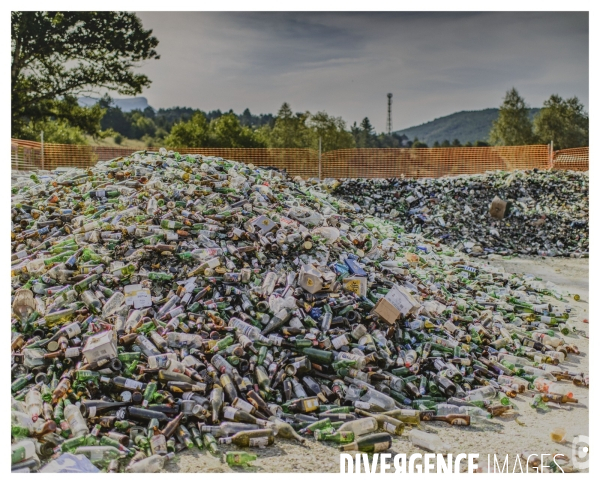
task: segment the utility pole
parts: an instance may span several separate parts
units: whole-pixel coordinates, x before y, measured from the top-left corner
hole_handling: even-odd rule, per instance
[[[41,169],[44,170],[44,133],[45,132],[41,131]]]
[[[322,176],[322,165],[321,146],[321,137],[319,137],[319,143],[318,162],[319,162],[318,169],[319,170],[318,172],[319,180],[321,180]]]
[[[388,136],[391,136],[392,130],[392,98],[393,94],[388,92],[387,96],[388,100],[388,104],[387,119],[386,129]]]

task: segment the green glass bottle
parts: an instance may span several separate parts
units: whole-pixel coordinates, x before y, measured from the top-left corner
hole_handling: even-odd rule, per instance
[[[150,280],[157,281],[164,281],[173,280],[174,278],[173,274],[168,274],[164,272],[149,272],[147,276]]]
[[[375,434],[371,434],[360,437],[354,442],[339,446],[341,451],[357,451],[365,453],[374,453],[383,451],[389,449],[392,443],[392,436],[388,433],[379,433]]]
[[[257,455],[242,451],[230,451],[225,454],[225,460],[228,465],[233,466],[242,466],[249,465],[249,463],[257,459]]]
[[[320,430],[315,430],[315,439],[318,441],[329,441],[334,442],[340,444],[348,444],[354,442],[355,436],[353,432],[349,431],[340,431],[333,433],[323,432]]]

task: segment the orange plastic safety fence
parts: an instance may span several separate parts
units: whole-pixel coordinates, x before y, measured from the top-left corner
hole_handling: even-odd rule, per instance
[[[525,146],[430,148],[346,149],[322,153],[320,164],[318,151],[308,149],[268,148],[176,148],[182,154],[200,154],[251,163],[256,166],[286,169],[291,176],[333,178],[388,178],[404,176],[413,178],[482,173],[489,170],[509,170],[539,168],[551,168],[548,145]],[[132,154],[137,149],[120,147],[101,147],[45,143],[42,151],[42,145],[38,142],[11,139],[11,165],[13,170],[50,170],[60,167],[89,167],[98,162]],[[588,169],[589,148],[573,149],[555,152],[553,168]],[[148,148],[149,151],[158,151],[158,148]]]
[[[477,147],[433,148],[349,149],[328,152],[323,155],[323,177],[348,178],[390,178],[403,176],[415,178],[482,173],[489,170],[511,170],[549,167],[549,152],[546,144],[525,146]]]
[[[581,148],[574,148],[555,151],[553,155],[553,169],[559,169],[581,171],[589,171],[589,147],[583,147]]]

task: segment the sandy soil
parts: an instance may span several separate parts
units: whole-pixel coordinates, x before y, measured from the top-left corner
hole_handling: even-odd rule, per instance
[[[480,453],[480,462],[487,462],[487,454],[496,454],[502,462],[508,453],[511,471],[514,465],[516,454],[523,451],[541,453],[561,453],[571,457],[571,440],[578,435],[589,435],[588,389],[576,387],[570,383],[562,383],[573,392],[580,403],[564,405],[560,408],[554,407],[547,413],[539,412],[529,406],[533,393],[521,394],[512,401],[518,406],[518,412],[483,423],[473,424],[469,427],[455,427],[439,422],[426,425],[427,430],[436,431],[442,440],[453,445],[455,453]],[[191,450],[177,455],[165,468],[169,472],[339,472],[339,451],[335,445],[318,443],[311,439],[303,446],[293,441],[277,440],[274,446],[263,449],[248,449],[259,456],[249,468],[231,468],[205,451]],[[590,326],[582,321],[589,318],[588,259],[528,258],[505,259],[497,257],[489,259],[491,264],[504,267],[505,271],[532,274],[554,283],[572,294],[577,294],[582,298],[576,303],[571,295],[565,299],[572,309],[570,321],[574,322],[576,328],[587,332]],[[583,337],[571,338],[565,337],[566,341],[576,344],[582,353],[578,356],[571,355],[565,363],[566,367],[589,373],[589,340]],[[394,440],[391,453],[425,453],[422,449],[413,446],[406,436]],[[550,431],[557,427],[564,427],[566,431],[566,444],[556,444],[550,438]],[[232,446],[221,446],[221,450],[242,450]]]

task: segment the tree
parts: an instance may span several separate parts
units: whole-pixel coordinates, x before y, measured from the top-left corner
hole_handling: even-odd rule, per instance
[[[442,142],[441,147],[450,147],[450,143],[449,140],[446,139]]]
[[[133,69],[142,61],[160,58],[154,49],[159,41],[151,35],[152,31],[143,29],[141,22],[135,14],[126,12],[11,12],[11,118],[13,135],[19,136],[28,124],[42,122],[49,119],[63,120],[91,134],[99,134],[102,112],[99,107],[75,109],[76,97],[82,94],[91,93],[100,88],[116,92],[123,95],[136,95],[151,84],[146,75],[134,73]]]
[[[479,140],[475,142],[474,146],[477,147],[486,147],[490,146],[488,142],[480,140]]]
[[[452,143],[452,147],[460,147],[462,146],[459,140],[458,139],[454,139]]]
[[[44,141],[47,143],[72,144],[78,144],[83,145],[88,144],[84,134],[80,128],[71,126],[66,120],[62,119],[54,120],[39,121],[35,123],[31,122],[22,127],[22,139],[41,141],[40,132],[44,131]]]
[[[440,145],[439,141],[436,140],[433,145],[433,148],[439,148],[440,146]]]
[[[377,146],[377,138],[374,133],[374,129],[370,122],[369,118],[365,117],[361,122],[358,127],[355,122],[351,128],[351,133],[354,138],[356,147],[361,148],[372,148]]]
[[[346,148],[353,148],[355,144],[352,134],[346,130],[346,125],[342,118],[328,115],[326,112],[322,111],[308,117],[308,126],[314,133],[314,140],[316,143],[315,149],[318,149],[318,141],[321,137],[321,147],[322,151],[328,151]]]
[[[289,104],[284,102],[278,112],[273,128],[270,133],[269,147],[294,148],[307,148],[313,146],[313,132],[306,126],[306,121],[310,114],[308,113],[299,113],[294,115]]]
[[[204,114],[200,112],[196,112],[190,120],[180,122],[174,125],[169,135],[166,137],[164,142],[166,146],[175,148],[188,147],[205,147],[209,138],[209,124]]]
[[[554,149],[561,149],[585,146],[589,146],[589,118],[582,105],[576,97],[571,98],[564,100],[558,95],[551,95],[549,99],[543,103],[543,107],[534,120],[534,132],[539,143],[547,144],[553,141]]]
[[[416,136],[414,140],[412,143],[411,147],[414,148],[426,148],[428,147],[427,143],[419,141],[417,137]]]
[[[241,125],[237,116],[232,113],[228,113],[210,122],[209,145],[212,147],[221,147],[244,148],[261,147],[265,145],[255,138],[253,132],[249,127]]]
[[[519,94],[514,87],[507,92],[502,105],[500,106],[498,119],[494,121],[489,136],[491,143],[497,145],[511,146],[533,144],[534,138],[532,124],[529,115],[528,107],[523,99]]]

